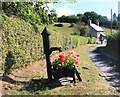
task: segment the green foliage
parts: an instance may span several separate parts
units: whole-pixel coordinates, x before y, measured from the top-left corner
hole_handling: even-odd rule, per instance
[[[118,28],[120,31],[120,21],[117,22]]]
[[[11,67],[12,70],[18,68],[19,66],[23,66],[23,67],[29,64],[42,58],[43,58],[43,55],[42,38],[40,34],[40,30],[41,32],[42,30],[41,26],[39,29],[39,33],[38,31],[37,34],[30,24],[25,22],[24,20],[19,20],[21,19],[10,17],[12,18],[10,18],[3,14],[2,19],[2,33],[3,31],[2,38],[2,57],[3,71],[8,71],[7,68]],[[7,67],[8,64],[6,60],[8,60],[10,64],[11,61],[12,63]],[[9,59],[10,54],[12,57],[13,56],[14,57],[13,59]],[[16,62],[15,63],[14,65],[12,61]],[[7,72],[4,73],[7,74]],[[9,51],[10,53],[9,55]]]
[[[73,34],[73,35],[77,35],[80,36],[80,31],[77,29],[76,29]]]
[[[97,21],[99,21],[100,25],[101,26],[105,27],[110,28],[110,24],[111,24],[110,20],[105,16],[98,15],[97,13],[92,11],[93,12],[85,12],[82,17],[82,21],[86,23],[87,24],[89,19],[91,19],[93,24],[94,22],[96,24]],[[113,26],[116,26],[116,21],[114,21]]]
[[[119,56],[120,50],[120,43],[119,45],[120,41],[120,32],[114,31],[110,34],[106,36],[108,37],[105,38],[107,38],[107,42],[106,51],[111,54],[118,57],[119,58],[120,58],[120,54]]]
[[[80,36],[85,36],[88,32],[88,28],[86,27],[82,27],[80,30],[81,34],[80,32]]]
[[[98,17],[100,24],[100,26],[104,26],[105,27],[110,28],[110,23],[111,23],[107,17],[105,16],[103,16],[99,15]]]
[[[92,44],[95,44],[97,39],[94,37],[92,37]]]
[[[93,23],[97,23],[96,22],[98,18],[98,14],[93,11],[91,12],[85,12],[83,18],[82,16],[82,21],[86,23],[87,25],[88,20],[91,19]]]
[[[88,38],[88,43],[86,44],[92,44],[92,40],[89,36]]]
[[[116,29],[117,25],[117,21],[118,20],[114,19],[112,25],[113,23],[113,29]]]
[[[72,24],[68,27],[74,27],[75,25],[75,23],[70,23]]]
[[[89,37],[87,38],[88,40],[87,44],[95,44],[96,42],[96,38],[94,37]]]
[[[82,19],[83,15],[84,14],[78,14],[76,15],[80,18],[78,19]]]
[[[73,35],[84,36],[86,36],[88,32],[88,27],[83,26],[79,26],[78,29],[77,27],[73,33]]]
[[[11,67],[15,65],[13,53],[12,55],[11,51],[8,51],[8,54],[6,56],[4,68],[5,68],[5,71],[3,76],[5,76],[5,75],[10,73],[12,68]]]
[[[6,75],[7,74],[8,74],[13,70],[18,68],[22,66],[23,67],[24,67],[32,63],[33,62],[40,60],[44,58],[45,58],[45,56],[43,50],[43,42],[41,34],[42,30],[43,32],[43,27],[40,26],[36,24],[32,24],[28,23],[21,19],[14,17],[9,17],[4,14],[2,16],[2,46],[1,50],[2,56],[2,74]],[[56,47],[61,47],[63,50],[70,49],[77,47],[77,46],[87,44],[87,39],[83,37],[79,36],[72,36],[68,34],[64,34],[56,32],[52,27],[48,28],[51,33],[52,33],[50,37],[51,39],[51,46],[53,47],[58,46]],[[35,25],[35,27],[31,26],[34,25]]]
[[[76,23],[77,22],[79,18],[77,16],[73,15],[67,16],[63,15],[62,17],[58,18],[58,22],[71,23]]]
[[[51,14],[48,14],[49,8],[47,4],[50,2],[34,2],[36,3],[30,2],[3,2],[2,5],[2,9],[5,14],[9,16],[15,15],[16,16],[23,19],[27,22],[32,23],[36,23],[40,25],[43,24],[49,24],[49,23],[51,24],[55,22],[56,20],[57,22],[57,15],[55,11],[55,10],[52,9],[52,11],[51,9],[49,13]]]

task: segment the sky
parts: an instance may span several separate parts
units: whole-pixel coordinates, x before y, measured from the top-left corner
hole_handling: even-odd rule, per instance
[[[57,14],[58,14],[59,17],[63,15],[69,16],[67,15],[74,15],[72,14],[76,15],[80,13],[83,14],[84,14],[84,13],[89,11],[89,12],[93,11],[97,13],[98,15],[107,16],[110,20],[111,16],[111,8],[112,10],[113,15],[115,12],[117,16],[118,14],[118,3],[120,0],[78,0],[74,3],[70,3],[70,2],[63,0],[65,1],[61,1],[61,3],[50,4],[50,7],[55,9]]]

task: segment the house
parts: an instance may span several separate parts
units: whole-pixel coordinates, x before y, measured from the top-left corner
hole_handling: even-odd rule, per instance
[[[95,37],[97,39],[96,42],[101,42],[101,44],[103,40],[104,42],[106,35],[104,34],[104,30],[99,26],[99,22],[95,23],[97,24],[92,23],[92,22],[89,18],[88,22],[89,30],[88,37]]]

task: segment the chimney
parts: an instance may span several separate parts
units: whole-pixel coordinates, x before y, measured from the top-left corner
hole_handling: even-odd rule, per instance
[[[92,20],[89,19],[88,22],[89,26],[92,22]]]
[[[99,26],[99,22],[98,20],[96,24]]]

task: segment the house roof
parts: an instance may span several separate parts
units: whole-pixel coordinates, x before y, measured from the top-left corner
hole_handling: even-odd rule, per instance
[[[105,36],[103,37],[107,36],[102,32],[99,33],[103,35],[101,36]]]
[[[90,24],[90,28],[91,27],[95,30],[99,32],[104,32],[104,30],[102,28],[95,24]]]

